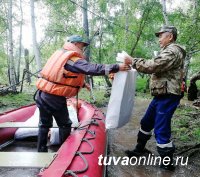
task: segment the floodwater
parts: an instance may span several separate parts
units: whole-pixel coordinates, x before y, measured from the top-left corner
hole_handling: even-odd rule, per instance
[[[136,160],[131,164],[129,163],[125,164],[119,163],[123,161],[119,161],[118,165],[114,165],[113,166],[114,162],[107,166],[107,177],[117,177],[115,176],[122,177],[190,177],[200,177],[200,153],[198,153],[193,156],[189,157],[188,164],[183,166],[178,163],[179,165],[176,166],[176,171],[172,172],[160,169],[158,165],[143,165],[143,162],[139,165],[135,164]],[[109,133],[109,139],[108,156],[118,158],[116,157],[121,157],[121,158],[125,157],[124,151],[128,149],[133,149],[137,141],[137,134],[140,127],[139,123],[149,104],[151,100],[145,99],[136,99],[132,118],[130,122],[123,127],[115,130],[109,130],[108,135]],[[147,148],[155,155],[158,155],[156,148],[156,143],[153,135],[147,144]],[[186,158],[185,156],[181,164],[186,164]],[[176,159],[176,154],[175,157]]]

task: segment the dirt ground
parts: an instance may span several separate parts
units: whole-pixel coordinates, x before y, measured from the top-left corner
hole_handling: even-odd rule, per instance
[[[184,148],[180,141],[177,145],[175,141],[174,142],[178,150],[176,151],[175,158],[178,156],[184,157],[183,161],[182,161],[184,165],[180,165],[180,163],[176,166],[176,170],[174,172],[170,172],[165,170],[160,169],[158,165],[151,165],[147,166],[143,165],[120,165],[122,164],[115,165],[111,165],[113,164],[107,166],[107,177],[114,177],[118,176],[123,177],[189,177],[187,176],[194,177],[200,177],[200,149],[195,149],[197,150],[191,149],[195,152],[190,152],[188,151],[184,152],[187,148],[186,146],[184,150]],[[139,122],[148,106],[151,100],[149,99],[139,99],[137,98],[135,102],[135,108],[134,106],[133,116],[130,122],[123,127],[119,129],[113,130],[109,130],[109,139],[108,156],[121,157],[125,157],[124,151],[128,149],[133,149],[136,143],[138,130],[140,126]],[[154,136],[152,136],[147,145],[147,147],[154,155],[158,155],[156,148],[156,144]],[[188,159],[188,162],[186,166],[186,156],[190,155]],[[184,153],[179,154],[181,150]]]

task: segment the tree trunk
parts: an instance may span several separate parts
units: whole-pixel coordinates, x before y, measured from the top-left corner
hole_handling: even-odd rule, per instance
[[[20,29],[19,44],[19,56],[17,66],[17,82],[19,82],[20,78],[20,70],[21,58],[22,44],[22,32],[23,18],[22,2],[22,0],[20,0],[20,12],[21,18],[20,25]]]
[[[169,22],[166,9],[166,0],[162,0],[162,5],[163,9],[162,13],[163,11],[164,22],[165,20],[165,25],[169,25]]]
[[[40,53],[37,41],[37,36],[35,23],[35,19],[34,4],[34,0],[30,0],[31,12],[31,17],[32,33],[32,39],[34,51],[36,62],[38,70],[41,70],[41,62]]]
[[[89,42],[89,32],[88,17],[87,11],[88,7],[87,0],[83,0],[83,24],[84,36],[85,40]],[[84,53],[87,61],[90,61],[90,46],[86,46],[88,47],[86,48]],[[89,79],[92,79],[92,77],[88,78],[90,77],[86,77],[86,82],[89,83]],[[90,83],[92,83],[91,81]]]
[[[128,2],[125,2],[124,7],[125,5],[124,9],[125,7],[125,37],[124,40],[125,38],[124,42],[125,48],[126,50],[128,43],[127,45],[128,39],[128,35],[129,21],[128,6]]]
[[[102,55],[102,42],[103,32],[101,32],[99,36],[99,40],[100,44],[99,45],[99,49],[98,54],[99,52],[98,61],[100,63],[101,63]]]
[[[108,76],[106,75],[105,74],[104,78],[107,85],[107,87],[112,87],[112,85],[110,81]]]
[[[29,68],[29,53],[28,49],[26,49],[24,50],[25,62],[25,68],[27,72],[28,70],[27,75],[27,80],[26,78],[27,83],[29,83],[30,85],[31,81],[31,77],[29,71],[30,73]]]
[[[13,38],[12,33],[13,35],[12,26],[12,0],[9,0],[8,18],[8,24],[9,38],[8,36],[9,44],[9,71],[10,85],[12,86],[11,88],[13,92],[16,92],[17,91],[16,86],[15,70],[14,65],[13,49]]]
[[[100,45],[99,50],[99,58],[98,56],[99,60],[99,63],[101,63],[102,55],[102,46],[103,32],[101,32],[99,36]],[[107,87],[112,87],[112,85],[107,75],[106,76],[105,74],[104,79],[106,83]]]
[[[88,7],[87,0],[83,0],[83,25],[85,40],[87,40],[87,42],[91,42],[89,40],[89,32],[88,17],[87,11]],[[90,84],[91,92],[90,90],[91,96],[92,98],[95,103],[95,99],[96,100],[93,93],[93,78],[92,76],[90,77],[86,77],[86,82]],[[85,51],[85,56],[87,61],[90,61],[90,46],[87,46],[87,47]]]
[[[83,22],[84,36],[86,41],[89,42],[89,32],[88,17],[87,11],[88,7],[87,0],[83,0]],[[85,51],[86,60],[89,61],[90,59],[90,46],[87,46],[87,47]]]

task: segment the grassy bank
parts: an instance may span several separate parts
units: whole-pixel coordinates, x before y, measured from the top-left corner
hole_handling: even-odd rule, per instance
[[[34,103],[33,97],[34,93],[30,93],[24,92],[23,93],[13,94],[9,94],[2,96],[0,96],[0,113],[17,108],[22,107],[20,106],[28,105]],[[101,107],[106,106],[107,102],[108,104],[109,99],[108,97],[104,97],[104,94],[106,94],[106,90],[102,90],[96,89],[94,90],[94,94],[95,102],[88,91],[84,89],[83,88],[79,94],[79,99],[82,99],[87,101],[91,103],[96,105],[97,107]]]
[[[31,94],[27,93],[19,93],[17,94],[10,94],[2,96],[0,96],[0,113],[16,108],[18,108],[22,106],[27,105],[34,103],[33,96],[32,92]]]

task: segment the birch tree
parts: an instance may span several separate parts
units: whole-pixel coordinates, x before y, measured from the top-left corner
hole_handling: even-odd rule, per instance
[[[89,32],[88,17],[87,11],[88,9],[88,5],[87,0],[83,0],[83,28],[84,32],[85,40],[87,40],[88,43],[89,41]],[[91,75],[90,77],[86,77],[86,80],[88,80],[91,88],[91,95],[94,101],[95,101],[95,98],[93,92],[93,80]],[[87,61],[91,60],[90,59],[90,46],[87,46],[86,50],[85,51],[85,56]]]
[[[25,69],[27,72],[26,76],[27,75],[26,79],[27,83],[31,84],[29,83],[31,83],[31,79],[29,65],[29,50],[27,49],[24,50],[25,64]]]
[[[35,11],[34,0],[30,0],[31,12],[31,18],[32,34],[32,39],[34,52],[37,66],[38,71],[39,70],[41,70],[41,60],[39,48],[37,41],[36,25],[35,24]]]
[[[88,7],[87,0],[83,0],[83,27],[85,39],[86,40],[89,42],[89,32],[88,17],[87,11]],[[87,46],[86,50],[85,51],[86,60],[89,61],[90,57],[90,46]]]
[[[165,25],[169,25],[169,22],[166,8],[166,0],[162,0],[162,10],[164,19]]]
[[[20,76],[20,70],[21,58],[22,44],[22,33],[23,19],[23,13],[22,4],[22,0],[19,1],[20,15],[20,19],[21,17],[20,22],[20,27],[19,42],[19,53],[17,67],[17,79],[16,77],[17,81],[18,82],[19,82]]]
[[[13,30],[12,21],[13,17],[12,13],[12,9],[13,3],[12,5],[12,0],[9,0],[8,15],[8,34],[9,48],[8,52],[9,60],[8,65],[9,63],[9,78],[12,91],[15,92],[17,91],[16,88],[15,70],[14,65],[13,47]]]
[[[125,38],[124,43],[126,49],[128,44],[127,45],[128,37],[129,20],[128,9],[129,3],[127,2],[128,3],[125,2],[124,4],[125,8],[124,6],[125,12],[125,31],[124,40]]]

